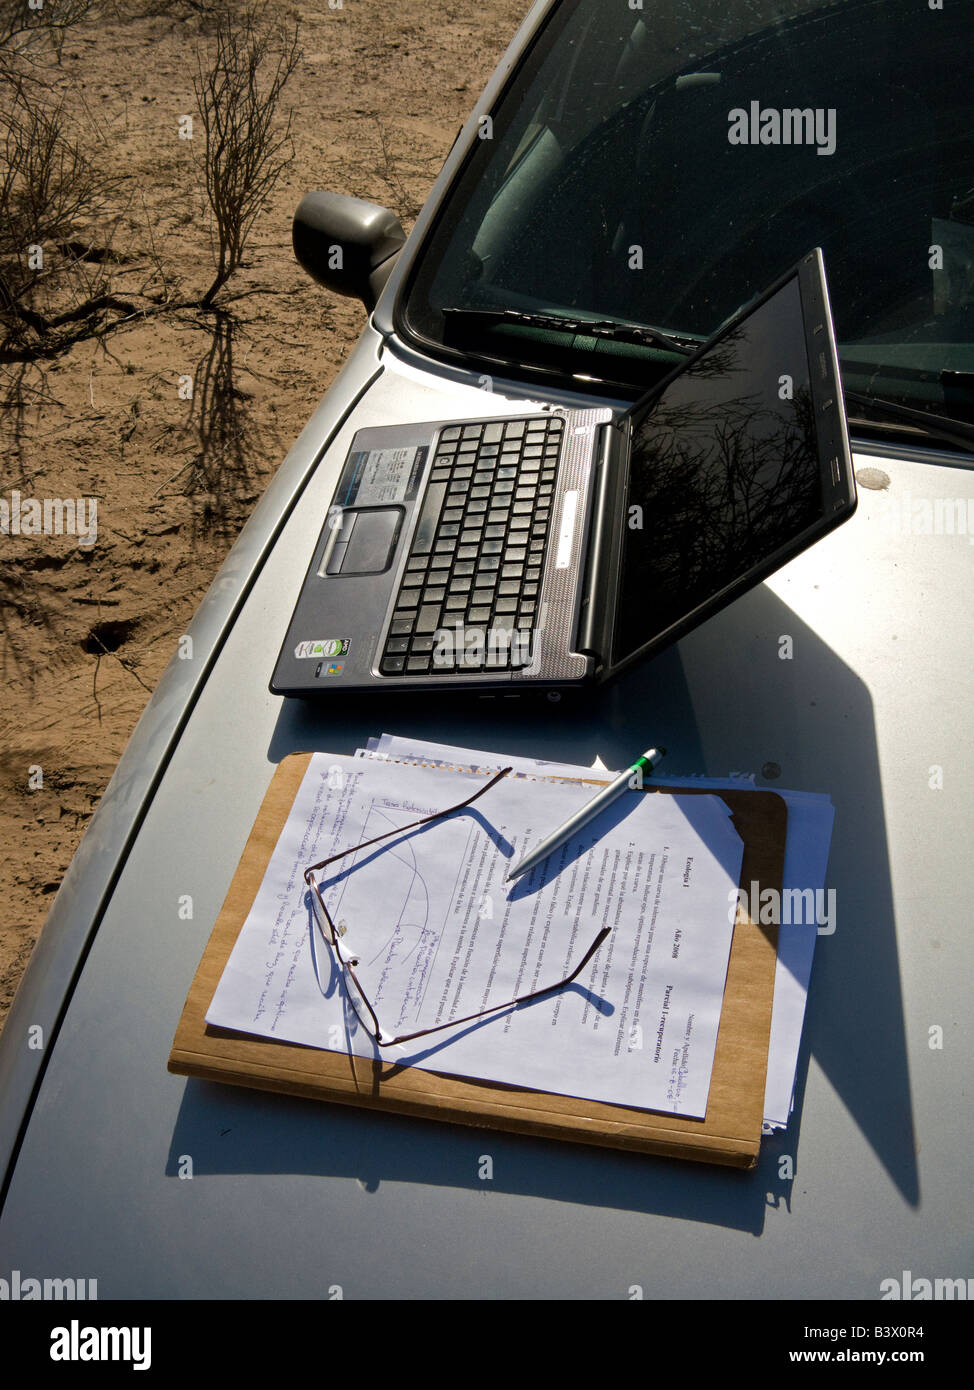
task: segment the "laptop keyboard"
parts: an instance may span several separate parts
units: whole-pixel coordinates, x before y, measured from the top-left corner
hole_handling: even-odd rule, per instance
[[[516,669],[532,663],[531,640],[536,620],[564,420],[554,416],[451,426],[442,430],[379,667],[385,675],[431,675],[486,670]]]

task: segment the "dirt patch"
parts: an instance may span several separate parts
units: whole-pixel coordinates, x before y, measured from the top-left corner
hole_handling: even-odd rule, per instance
[[[527,9],[529,0],[407,0],[345,0],[339,9],[319,0],[287,11],[298,22],[302,57],[286,89],[296,156],[259,217],[233,291],[249,291],[234,307],[234,326],[185,313],[137,315],[105,337],[78,344],[55,360],[6,368],[1,497],[24,508],[33,499],[96,499],[97,540],[86,541],[80,514],[74,529],[38,535],[0,535],[0,658],[4,691],[0,720],[0,837],[6,891],[0,911],[0,1021],[5,1015],[54,894],[138,718],[230,545],[284,455],[324,393],[365,322],[364,308],[311,284],[292,258],[289,222],[302,193],[317,187],[350,193],[394,208],[408,230],[470,108]],[[192,81],[197,47],[208,43],[208,18],[193,4],[108,3],[68,34],[59,61],[43,73],[85,130],[97,129],[100,156],[119,178],[113,195],[112,286],[127,294],[202,293],[214,275],[206,209],[194,163],[194,141],[179,138],[179,118],[196,110]],[[104,272],[107,256],[91,258]]]

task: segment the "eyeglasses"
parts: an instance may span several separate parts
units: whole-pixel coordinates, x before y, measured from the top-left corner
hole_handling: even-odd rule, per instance
[[[315,875],[331,864],[394,835],[402,835],[415,828],[463,810],[479,799],[512,770],[506,767],[464,802],[392,830],[308,867],[304,872],[304,879],[309,889],[313,914],[319,931],[331,950],[340,969],[347,997],[356,1015],[370,1037],[381,1047],[393,1046],[464,1024],[525,1003],[564,988],[573,982],[599,948],[610,931],[608,927],[602,928],[584,956],[568,976],[558,982],[466,1016],[409,1033],[389,1035],[383,1033],[376,1014],[355,972],[360,958],[349,949],[345,940],[346,926],[344,921],[334,922],[328,911]]]

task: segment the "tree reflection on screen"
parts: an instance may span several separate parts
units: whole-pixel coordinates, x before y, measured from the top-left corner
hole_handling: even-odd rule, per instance
[[[634,424],[631,446],[630,477],[623,551],[623,576],[617,618],[614,659],[619,661],[770,558],[820,517],[822,492],[814,419],[803,340],[796,351],[782,353],[782,360],[802,363],[802,373],[794,373],[790,399],[779,399],[779,374],[764,369],[761,351],[755,352],[750,319],[672,382],[658,402]]]

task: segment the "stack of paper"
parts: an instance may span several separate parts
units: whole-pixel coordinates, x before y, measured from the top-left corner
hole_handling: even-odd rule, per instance
[[[765,1099],[765,1131],[786,1127],[791,1111],[800,1042],[817,934],[830,935],[835,929],[834,911],[824,890],[835,812],[828,795],[776,789],[788,807],[788,826],[781,901],[785,910],[778,913],[778,952]],[[476,750],[460,749],[385,734],[369,741],[367,755],[491,771],[502,765],[498,755]],[[614,772],[507,755],[502,761],[520,775],[612,778]],[[740,779],[678,778],[662,777],[667,786],[706,787],[715,791],[740,789],[748,784]],[[806,908],[813,898],[816,906],[814,916]],[[801,911],[786,909],[801,902]]]
[[[382,1051],[387,1060],[446,1073],[688,1116],[706,1114],[742,858],[742,844],[721,796],[700,794],[659,797],[630,792],[525,879],[507,883],[508,868],[593,794],[593,788],[549,779],[597,775],[592,770],[506,758],[513,771],[464,812],[349,855],[323,872],[323,893],[331,915],[347,929],[343,942],[358,955],[358,976],[387,1036],[413,1032],[503,1004],[566,977],[605,925],[612,931],[574,983],[543,998]],[[351,1009],[333,955],[313,926],[303,868],[466,799],[502,761],[495,755],[383,737],[353,758],[315,755],[205,1018],[211,1025],[369,1058],[379,1052]],[[815,927],[783,928],[765,1123],[778,1126],[787,1120]],[[790,817],[785,883],[813,889],[823,883],[832,820],[829,800],[786,793]]]

